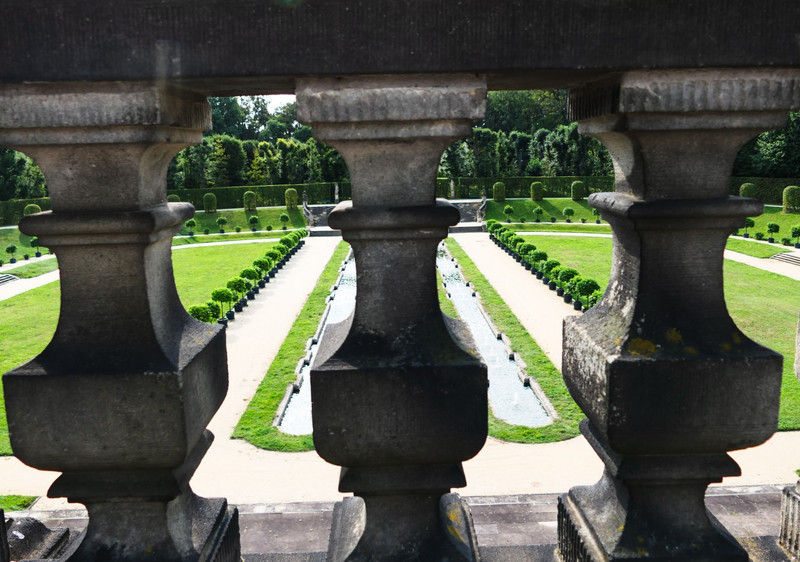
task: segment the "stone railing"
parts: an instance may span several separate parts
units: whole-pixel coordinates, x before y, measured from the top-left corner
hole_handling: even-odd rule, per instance
[[[607,467],[600,483],[571,490],[561,498],[558,547],[564,560],[673,559],[677,560],[746,559],[746,553],[708,518],[703,495],[708,484],[739,472],[728,451],[763,443],[776,429],[782,357],[748,339],[727,315],[722,286],[722,257],[726,236],[761,208],[755,201],[727,197],[730,168],[739,147],[756,133],[783,125],[788,111],[800,107],[797,70],[627,71],[608,81],[572,89],[571,106],[583,132],[601,139],[614,158],[617,192],[591,197],[614,230],[614,263],[608,292],[591,312],[564,325],[564,378],[587,417],[582,431]],[[86,504],[90,519],[87,533],[64,556],[70,560],[234,560],[239,558],[237,514],[223,499],[198,498],[187,484],[213,438],[205,428],[226,394],[225,330],[193,321],[177,299],[170,261],[170,238],[193,212],[191,206],[166,202],[165,175],[171,157],[183,147],[199,141],[211,118],[204,96],[161,82],[0,84],[0,145],[21,150],[37,160],[46,175],[54,210],[25,218],[19,227],[56,252],[61,269],[62,306],[57,332],[43,353],[3,377],[12,445],[17,457],[33,467],[61,472],[48,494]],[[313,374],[315,444],[321,457],[342,467],[339,490],[355,494],[337,506],[328,560],[478,560],[469,511],[451,490],[465,484],[461,463],[481,450],[487,433],[486,371],[458,324],[442,316],[437,301],[434,263],[436,246],[459,217],[453,206],[435,199],[435,169],[443,150],[485,114],[486,81],[479,75],[431,73],[296,79],[298,119],[345,156],[353,182],[353,201],[336,207],[328,222],[352,244],[359,271],[356,311],[323,342]]]

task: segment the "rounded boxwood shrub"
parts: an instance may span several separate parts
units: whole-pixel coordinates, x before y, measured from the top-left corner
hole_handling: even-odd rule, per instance
[[[549,277],[553,269],[560,266],[560,262],[556,260],[552,259],[546,261],[542,268],[543,272]]]
[[[559,272],[557,279],[558,285],[564,288],[569,281],[574,277],[578,275],[578,271],[573,268],[562,268]]]
[[[758,240],[762,240],[764,237],[764,233],[760,232],[756,232],[755,234],[755,238]]]
[[[783,213],[800,213],[800,186],[787,186],[783,191]]]
[[[185,222],[185,228],[189,231],[187,232],[193,233],[194,229],[197,225],[197,223],[195,219],[190,219]]]
[[[206,322],[208,323],[213,322],[217,319],[212,317],[211,310],[205,305],[194,305],[190,306],[187,312],[194,318],[202,322]]]
[[[544,187],[542,182],[537,181],[531,183],[530,187],[531,199],[533,201],[542,201],[544,193]]]
[[[243,206],[245,211],[250,212],[255,212],[257,205],[257,197],[255,192],[248,190],[243,195]]]
[[[285,205],[288,210],[293,210],[297,209],[298,195],[296,189],[292,188],[288,188],[285,192]]]
[[[586,190],[584,182],[578,180],[571,183],[570,194],[572,200],[577,202],[583,200],[586,196]]]
[[[755,184],[747,182],[748,183],[743,183],[740,187],[739,192],[740,197],[757,198],[757,189]]]
[[[171,194],[167,196],[167,202],[180,202],[180,197],[176,194]]]
[[[213,301],[208,301],[205,305],[208,309],[211,314],[212,318],[211,322],[213,322],[213,318],[219,318],[221,315],[221,309],[220,305],[212,300]]]
[[[205,235],[208,235],[210,232],[211,231],[207,228],[205,228],[204,231],[203,231]]]
[[[771,234],[779,233],[780,229],[780,225],[778,223],[774,222],[770,222],[766,224],[767,228],[767,232]]]
[[[506,191],[506,185],[502,182],[495,182],[493,185],[493,201],[501,203],[505,201]]]
[[[519,254],[523,256],[526,256],[532,252],[536,250],[536,246],[528,242],[523,242],[525,243],[520,244],[516,249]]]
[[[544,211],[541,207],[535,207],[532,212],[535,214],[536,218],[535,217],[536,222],[540,222],[541,216],[543,215]]]
[[[214,193],[207,193],[203,195],[203,205],[205,213],[215,213],[217,210],[217,199]]]
[[[575,212],[573,208],[569,207],[564,207],[562,211],[562,213],[566,219],[567,222],[570,222],[571,217],[573,216]]]
[[[514,210],[513,206],[509,205],[505,205],[503,212],[508,218],[509,221],[511,217],[512,216],[514,212]]]
[[[548,257],[547,253],[543,251],[537,250],[538,251],[531,252],[528,256],[528,261],[531,263],[537,263],[547,261]]]
[[[42,211],[40,206],[36,204],[29,204],[24,207],[23,212],[23,216],[27,216],[32,214],[39,213]]]

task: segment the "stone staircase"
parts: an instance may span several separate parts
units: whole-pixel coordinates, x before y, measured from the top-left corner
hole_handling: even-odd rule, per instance
[[[793,252],[782,252],[784,253],[777,254],[771,257],[770,259],[792,264],[793,265],[800,266],[800,254]]]
[[[19,278],[15,276],[10,274],[0,274],[0,285],[17,280]]]

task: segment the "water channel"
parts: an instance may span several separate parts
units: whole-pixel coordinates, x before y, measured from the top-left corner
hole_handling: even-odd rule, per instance
[[[484,362],[488,368],[490,405],[495,416],[510,424],[532,427],[544,426],[552,421],[531,388],[524,386],[518,375],[518,364],[510,358],[502,341],[498,339],[480,310],[477,299],[473,295],[473,289],[466,284],[459,272],[456,264],[444,250],[440,249],[437,258],[437,266],[455,307],[463,321],[467,323]],[[312,433],[311,400],[309,377],[310,365],[304,365],[298,376],[299,391],[292,394],[279,425],[280,430],[288,434],[304,435]],[[344,321],[352,311],[355,305],[356,283],[355,261],[350,257],[344,264],[337,288],[333,292],[328,313],[322,323]],[[309,350],[313,358],[318,347],[315,343]]]

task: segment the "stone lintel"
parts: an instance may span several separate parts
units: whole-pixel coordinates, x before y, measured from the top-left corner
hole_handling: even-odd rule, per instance
[[[570,91],[570,119],[583,120],[612,114],[696,114],[695,126],[706,128],[731,127],[731,121],[715,119],[714,114],[749,112],[778,112],[778,116],[792,110],[800,108],[800,70],[774,68],[726,69],[639,70],[624,72],[612,79],[584,85]]]

